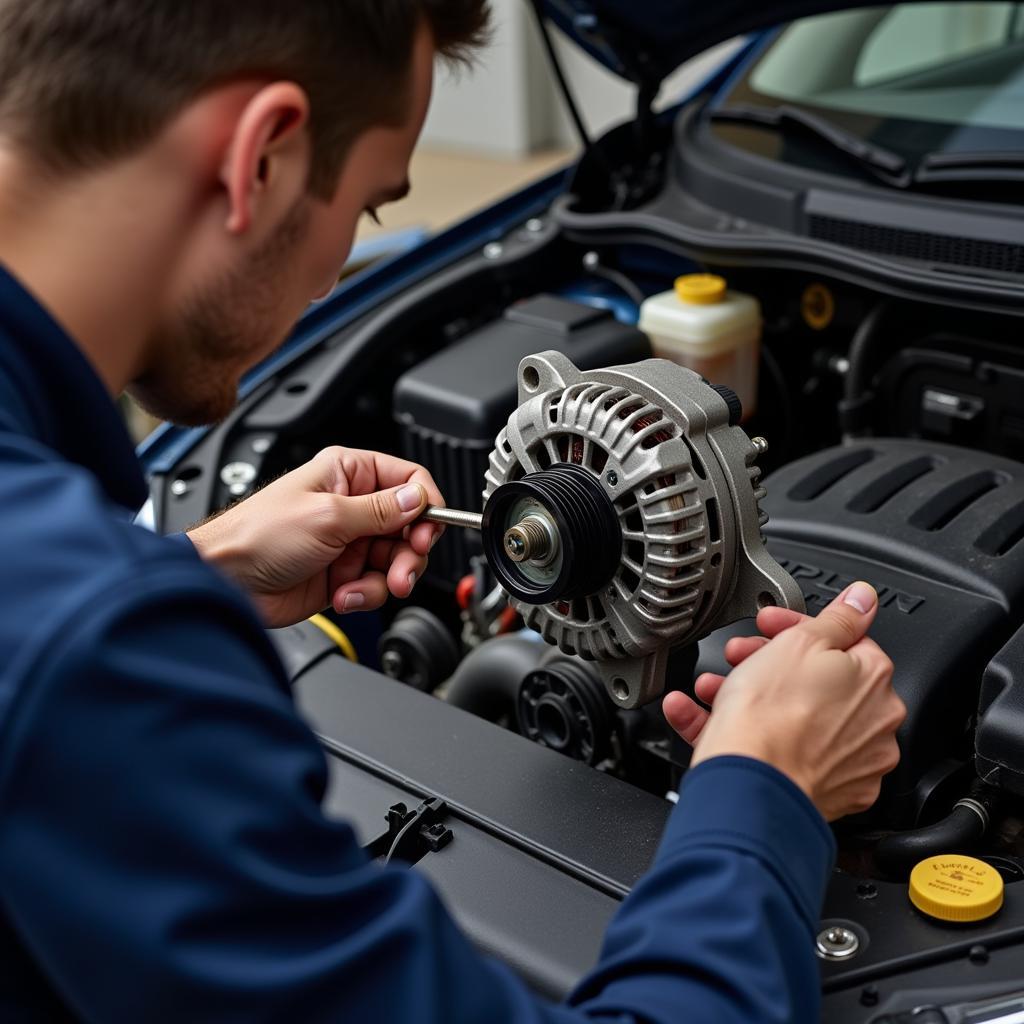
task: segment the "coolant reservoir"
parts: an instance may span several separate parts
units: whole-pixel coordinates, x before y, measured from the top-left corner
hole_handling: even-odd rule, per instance
[[[649,336],[656,356],[671,360],[698,373],[711,383],[728,385],[740,397],[746,419],[756,410],[762,316],[760,305],[755,297],[728,289],[724,278],[709,274],[696,274],[677,278],[674,290],[653,296],[642,304],[638,327]]]

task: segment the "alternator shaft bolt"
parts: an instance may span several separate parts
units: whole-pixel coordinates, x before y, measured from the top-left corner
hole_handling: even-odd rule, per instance
[[[526,554],[527,548],[527,544],[522,535],[522,531],[518,530],[515,532],[510,531],[505,538],[505,544],[506,550],[511,558],[517,562],[522,561]]]
[[[550,535],[544,524],[538,517],[529,516],[506,532],[504,540],[505,551],[514,562],[519,563],[526,561],[541,561],[551,557],[552,547]]]

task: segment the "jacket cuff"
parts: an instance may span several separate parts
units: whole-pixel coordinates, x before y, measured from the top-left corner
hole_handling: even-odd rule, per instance
[[[836,852],[835,840],[826,822],[803,791],[778,770],[761,761],[738,756],[720,756],[702,763],[685,774],[679,797],[658,852],[656,863],[671,859],[681,851],[700,847],[719,847],[747,853],[761,861],[787,891],[812,930],[816,927]]]
[[[195,558],[199,558],[198,552],[186,532],[165,535],[164,539],[175,544],[180,551],[188,554]]]

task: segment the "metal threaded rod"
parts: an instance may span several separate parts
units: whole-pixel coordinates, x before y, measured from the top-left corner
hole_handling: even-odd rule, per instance
[[[450,526],[479,531],[482,529],[482,514],[431,506],[427,506],[419,520],[446,526]]]
[[[550,557],[552,553],[551,539],[543,522],[536,516],[528,516],[515,526],[506,532],[504,539],[506,553],[516,563],[527,561],[541,561]]]

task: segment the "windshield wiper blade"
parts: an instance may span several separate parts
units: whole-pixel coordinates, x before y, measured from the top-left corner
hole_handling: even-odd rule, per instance
[[[915,183],[942,182],[1024,182],[1024,151],[1002,151],[980,152],[938,152],[929,154],[922,159],[914,175]]]
[[[825,118],[795,106],[762,107],[749,105],[731,105],[711,110],[709,115],[712,121],[759,125],[780,130],[797,129],[826,144],[890,186],[904,188],[911,184],[907,161],[897,153],[866,141],[844,130]]]

